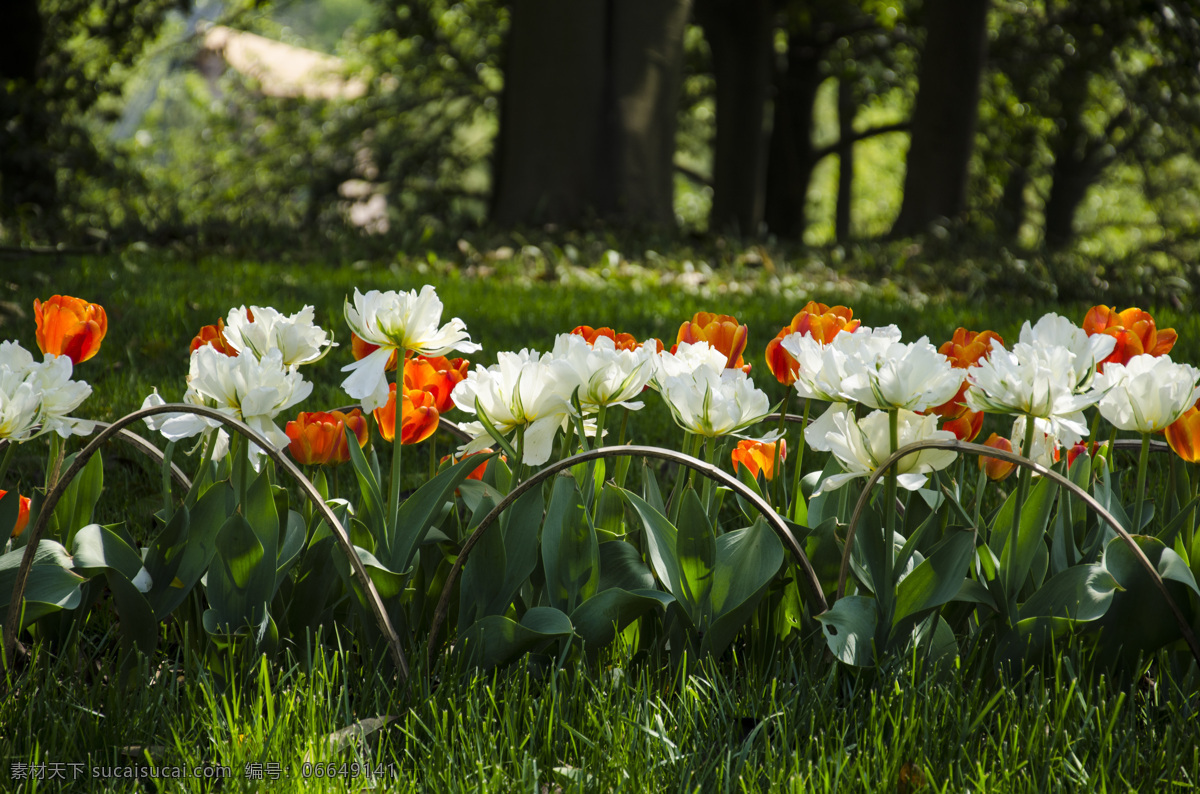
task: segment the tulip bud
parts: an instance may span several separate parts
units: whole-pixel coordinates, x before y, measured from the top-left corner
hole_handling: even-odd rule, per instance
[[[34,299],[34,308],[36,327],[36,341],[43,354],[69,356],[74,366],[97,355],[107,330],[107,316],[102,306],[69,296],[54,295],[44,303]]]
[[[978,459],[979,466],[990,480],[994,482],[1000,482],[1010,476],[1016,464],[1010,461],[984,456]],[[1008,452],[1013,452],[1012,441],[993,432],[983,445]]]

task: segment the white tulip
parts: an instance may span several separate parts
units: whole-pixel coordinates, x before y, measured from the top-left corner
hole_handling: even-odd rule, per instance
[[[501,435],[506,436],[523,427],[522,463],[541,466],[549,458],[554,438],[569,419],[571,395],[579,384],[574,372],[566,362],[555,360],[553,356],[523,350],[518,353],[503,352],[498,355],[498,364],[488,367],[478,366],[453,388],[451,396],[457,407],[469,413],[482,413]],[[474,439],[464,448],[464,452],[476,451],[490,445],[492,440],[480,423],[473,426]]]
[[[27,379],[40,399],[39,420],[42,432],[55,432],[64,439],[73,434],[86,436],[94,430],[95,422],[68,417],[92,392],[91,386],[84,382],[71,380],[73,361],[67,356],[46,355],[43,362],[30,365]]]
[[[662,394],[677,424],[685,430],[708,437],[716,437],[731,434],[759,421],[770,412],[768,395],[756,388],[747,375],[740,369],[725,369],[716,374],[705,366],[691,373],[666,377],[660,384]]]
[[[1161,431],[1181,417],[1200,397],[1200,371],[1190,365],[1173,362],[1169,356],[1154,357],[1148,354],[1134,356],[1125,366],[1111,361],[1096,378],[1095,388],[1105,394],[1099,401],[1099,411],[1112,425],[1122,430],[1149,433]]]
[[[230,345],[242,355],[249,353],[260,360],[269,349],[279,349],[285,366],[292,367],[314,362],[323,357],[335,344],[330,340],[327,332],[314,324],[314,310],[312,306],[306,306],[294,315],[285,316],[273,308],[253,306],[248,309],[244,306],[229,311],[223,335]]]
[[[844,472],[823,479],[814,495],[839,488],[852,480],[871,475],[892,452],[888,411],[874,411],[858,422],[851,411],[840,412],[832,418],[836,428],[828,437],[831,450]],[[928,473],[946,468],[956,459],[953,451],[929,449],[905,456],[894,467],[898,485],[908,490],[916,490],[925,484]],[[938,439],[955,440],[952,432],[937,429],[938,418],[934,415],[921,415],[902,409],[897,414],[897,438],[898,448],[917,441]]]
[[[353,306],[348,300],[345,304],[345,317],[353,332],[363,340],[380,347],[364,358],[344,367],[342,371],[351,373],[341,384],[351,397],[362,401],[363,410],[371,411],[386,404],[389,393],[386,372],[387,362],[397,350],[401,359],[408,352],[426,356],[441,356],[455,350],[470,353],[481,349],[478,344],[472,343],[462,320],[455,318],[441,325],[443,306],[433,287],[427,284],[420,292],[381,292],[373,290],[364,295],[355,289]]]
[[[33,364],[33,356],[14,341],[0,342],[0,438],[20,442],[32,437],[37,429],[41,400],[32,383],[28,382],[29,369]]]
[[[582,336],[574,334],[560,334],[556,339],[552,355],[554,359],[563,362],[574,375],[579,387],[579,400],[585,412],[595,411],[599,406],[621,405],[636,410],[642,407],[642,402],[633,402],[642,392],[655,372],[650,352],[644,346],[633,350],[619,350],[612,339],[600,336],[590,346]]]
[[[1100,400],[1101,392],[1094,389],[1079,393],[1079,384],[1088,382],[1095,365],[1090,352],[1085,352],[1082,358],[1066,346],[1037,343],[1018,342],[1010,352],[994,341],[989,357],[968,369],[967,376],[970,385],[964,398],[970,410],[1023,415],[1048,420],[1051,433],[1068,445],[1075,444],[1087,431],[1082,410]]]
[[[829,346],[844,353],[844,375],[838,391],[845,400],[884,410],[898,408],[913,411],[922,411],[944,403],[955,395],[961,385],[963,375],[925,337],[907,344],[877,336],[854,334],[839,334]]]
[[[725,369],[727,356],[703,341],[694,344],[682,342],[677,345],[674,353],[664,350],[652,356],[653,373],[652,386],[661,391],[663,382],[670,377],[688,376],[701,370],[709,371],[718,377]]]

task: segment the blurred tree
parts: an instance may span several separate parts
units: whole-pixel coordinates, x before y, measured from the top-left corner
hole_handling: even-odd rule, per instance
[[[764,125],[772,72],[775,0],[696,0],[695,15],[709,44],[715,83],[716,124],[713,160],[713,203],[708,224],[711,231],[756,235],[763,218],[767,131]]]
[[[974,143],[981,79],[985,63],[989,0],[927,0],[923,12],[926,35],[920,57],[918,93],[911,123],[911,141],[907,157],[902,208],[892,230],[892,235],[905,236],[920,232],[941,218],[958,219],[967,208],[968,169]]]
[[[112,112],[103,102],[120,95],[129,66],[156,34],[168,10],[185,6],[190,0],[40,0],[9,0],[0,37],[0,168],[0,216],[10,217],[19,212],[40,214],[47,220],[60,215],[59,192],[81,172],[93,173],[111,167],[97,153],[84,117],[95,109]]]
[[[594,215],[625,223],[674,224],[674,151],[684,32],[692,0],[515,0],[505,60],[499,136],[494,157],[492,220],[502,224],[561,222],[576,223]]]
[[[840,239],[848,235],[854,143],[874,136],[907,129],[904,121],[854,130],[855,109],[870,97],[880,95],[900,85],[911,55],[906,19],[898,3],[884,1],[859,3],[848,0],[787,0],[778,18],[780,39],[787,42],[775,59],[773,109],[765,190],[765,220],[769,231],[783,238],[801,240],[807,225],[808,194],[813,171],[825,156],[841,155],[838,198]],[[830,77],[839,79],[839,140],[819,148],[813,142],[816,97],[821,84]]]
[[[994,147],[1012,163],[1003,204],[1009,232],[1025,217],[1025,190],[1038,143],[1048,152],[1050,188],[1044,204],[1044,243],[1051,249],[1063,249],[1075,238],[1075,214],[1092,186],[1116,162],[1162,163],[1180,153],[1195,153],[1200,134],[1200,2],[1193,0],[1094,0],[1088,3],[1034,2],[999,5],[1002,19],[994,48],[996,65],[1006,79],[1023,113],[1009,120],[1009,134],[994,136]]]

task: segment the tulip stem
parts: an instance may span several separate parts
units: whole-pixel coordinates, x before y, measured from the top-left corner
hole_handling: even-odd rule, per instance
[[[398,382],[395,387],[393,417],[393,449],[386,530],[385,548],[390,548],[395,537],[398,518],[398,512],[401,480],[402,438],[403,419],[402,412],[403,403],[402,394],[402,383]]]
[[[1145,491],[1146,475],[1149,461],[1150,433],[1142,433],[1142,437],[1136,486],[1135,507],[1131,520],[1133,524],[1129,530],[1131,534],[1136,534],[1140,531],[1143,524],[1142,519],[1142,513]]]
[[[3,485],[6,476],[17,445],[16,441],[10,440],[7,443],[3,458],[0,462],[0,485]]]
[[[769,495],[773,495],[775,503],[782,503],[786,498],[786,493],[780,494],[784,487],[785,478],[777,476],[781,473],[781,443],[786,433],[786,425],[787,405],[790,399],[790,392],[780,405],[780,410],[778,430],[778,437],[774,444],[772,468],[773,478],[778,477],[778,482],[767,482],[766,486],[770,491]],[[788,506],[784,504],[785,511]]]
[[[1009,540],[1009,558],[1007,570],[1010,575],[1016,568],[1017,544],[1023,507],[1028,494],[1032,473],[1030,469],[1022,467],[1019,476],[1018,486]],[[1032,447],[1036,425],[1034,417],[1026,415],[1026,428],[1020,454],[1032,459]],[[1006,576],[1006,588],[1009,599],[1009,612],[1012,619],[1016,617],[1015,602],[1017,594],[1022,582],[1012,582],[1010,576]]]
[[[885,516],[884,561],[884,571],[883,582],[877,585],[876,592],[882,611],[883,625],[890,625],[892,617],[891,608],[893,585],[893,574],[895,550],[894,545],[894,525],[896,514],[897,473],[894,466],[887,473],[884,510]],[[888,409],[889,423],[890,455],[898,449],[898,408]]]
[[[804,402],[803,417],[797,450],[795,454],[795,463],[793,483],[793,504],[792,517],[798,523],[807,523],[801,521],[800,508],[803,497],[801,490],[801,481],[803,474],[803,465],[806,447],[806,432],[808,425],[811,403],[811,398],[806,398]]]

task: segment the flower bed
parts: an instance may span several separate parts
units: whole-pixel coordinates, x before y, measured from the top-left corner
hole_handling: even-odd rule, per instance
[[[5,649],[10,652],[19,630],[40,636],[39,622],[79,616],[107,588],[127,651],[155,652],[167,623],[209,643],[257,655],[323,627],[351,633],[369,645],[382,638],[402,679],[417,638],[427,636],[430,662],[449,652],[486,668],[535,652],[560,661],[618,643],[670,656],[719,655],[735,644],[774,653],[789,643],[822,641],[842,664],[868,666],[915,653],[935,661],[983,643],[997,666],[1035,662],[1056,640],[1092,644],[1105,664],[1130,670],[1159,648],[1200,657],[1192,627],[1197,608],[1196,471],[1199,426],[1200,370],[1169,358],[1176,335],[1139,310],[1092,309],[1081,326],[1052,313],[1024,326],[1011,348],[996,333],[959,329],[938,349],[925,338],[906,343],[897,327],[864,327],[848,308],[810,303],[767,344],[768,370],[796,395],[773,407],[742,359],[750,333],[731,316],[700,313],[682,324],[673,346],[583,325],[558,337],[551,351],[500,352],[487,368],[447,355],[478,352],[461,319],[442,323],[442,304],[428,286],[418,292],[356,292],[345,308],[353,358],[342,385],[356,407],[294,413],[313,390],[301,369],[338,348],[309,307],[289,317],[269,307],[239,307],[194,337],[186,387],[177,403],[151,393],[139,411],[106,426],[84,449],[68,454],[71,437],[93,434],[98,424],[70,417],[91,391],[73,369],[98,353],[108,324],[102,307],[59,295],[35,306],[41,362],[12,342],[0,343],[0,485],[16,445],[44,434],[52,438],[43,488],[0,491],[0,529],[12,528],[0,569]],[[162,506],[150,537],[91,522],[102,488],[100,447],[142,423],[165,440]],[[679,451],[627,444],[627,415],[661,399],[682,433]],[[1168,474],[1148,490],[1149,451],[1173,448]],[[462,437],[457,454],[438,459],[433,435],[442,426]],[[1115,450],[1132,442],[1140,452],[1136,467],[1116,469]],[[341,493],[328,468],[349,464],[357,487]],[[987,415],[1011,428],[976,446]],[[404,493],[405,470],[424,472],[420,488]],[[402,451],[421,443],[431,448],[428,463]],[[442,416],[457,409],[470,420],[453,424]]]

